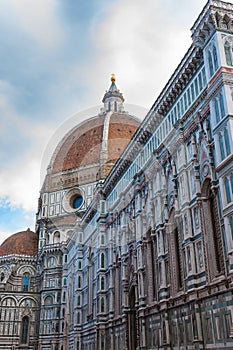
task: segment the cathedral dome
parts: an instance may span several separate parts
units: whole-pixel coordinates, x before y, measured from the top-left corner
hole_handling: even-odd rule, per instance
[[[51,172],[55,173],[80,167],[93,165],[96,164],[102,159],[105,163],[112,164],[118,159],[139,125],[139,121],[134,117],[127,114],[111,112],[107,115],[99,115],[89,119],[75,127],[62,141],[57,150],[53,161],[51,165]],[[108,122],[107,128],[105,127]]]
[[[111,170],[122,154],[140,124],[140,120],[124,110],[124,99],[122,94],[118,89],[115,83],[115,76],[112,76],[110,88],[105,93],[102,101],[103,105],[99,114],[92,117],[76,125],[63,137],[57,146],[52,156],[43,185],[39,201],[38,214],[38,218],[49,217],[56,227],[64,228],[67,225],[74,225],[76,214],[82,215],[90,204],[93,198],[98,181],[103,180],[107,177]]]
[[[138,127],[140,123],[139,119],[124,111],[123,103],[124,99],[122,94],[117,88],[115,82],[115,76],[111,77],[111,85],[108,91],[104,94],[103,100],[104,106],[99,114],[89,119],[74,127],[70,132],[65,135],[57,147],[50,163],[50,174],[54,174],[69,171],[73,169],[86,167],[91,168],[95,167],[96,180],[106,177],[115,163],[121,155],[130,140]]]
[[[22,231],[14,234],[12,235],[3,242],[0,247],[0,256],[7,255],[17,254],[30,255],[37,255],[38,238],[37,234],[28,228],[26,231]]]

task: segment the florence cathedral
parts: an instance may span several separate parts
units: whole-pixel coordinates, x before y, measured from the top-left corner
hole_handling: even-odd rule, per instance
[[[103,96],[103,105],[98,114],[73,127],[55,146],[39,196],[35,233],[29,229],[13,234],[0,245],[0,349],[55,350],[164,350],[233,349],[233,4],[217,0],[209,0],[191,28],[192,44],[142,121],[127,112],[124,107],[124,98],[113,75],[108,89]]]

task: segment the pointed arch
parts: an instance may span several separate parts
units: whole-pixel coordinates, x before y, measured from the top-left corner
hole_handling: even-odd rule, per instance
[[[170,214],[168,222],[169,231],[168,236],[169,242],[169,246],[170,264],[171,276],[175,277],[172,282],[171,286],[173,294],[177,293],[177,292],[183,288],[184,281],[183,270],[182,260],[181,241],[181,229],[179,224],[178,223],[175,219],[175,212],[174,207],[170,213]]]
[[[207,260],[209,263],[208,267],[209,271],[209,277],[212,279],[217,275],[223,272],[224,268],[224,262],[222,241],[221,232],[220,222],[218,209],[218,205],[217,190],[211,190],[211,179],[207,178],[204,182],[201,190],[202,196],[202,209],[204,228],[205,240],[206,244],[205,248],[208,255]]]

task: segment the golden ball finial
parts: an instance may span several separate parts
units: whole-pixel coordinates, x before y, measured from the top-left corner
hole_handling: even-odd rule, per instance
[[[111,77],[111,81],[113,82],[117,81],[116,80],[115,74],[112,74]]]

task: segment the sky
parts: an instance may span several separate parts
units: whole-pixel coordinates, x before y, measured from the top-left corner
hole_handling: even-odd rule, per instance
[[[50,157],[63,133],[73,124],[78,124],[82,119],[93,116],[93,110],[100,106],[104,94],[110,85],[110,77],[113,72],[116,76],[116,84],[123,94],[128,105],[143,107],[140,111],[148,110],[183,57],[191,44],[191,34],[190,29],[207,1],[201,0],[189,1],[183,0],[19,0],[0,0],[0,174],[0,245],[10,234],[30,228],[34,230],[39,192]]]

